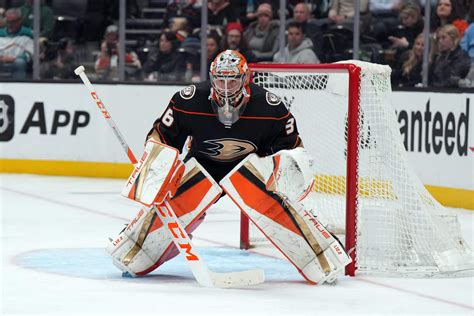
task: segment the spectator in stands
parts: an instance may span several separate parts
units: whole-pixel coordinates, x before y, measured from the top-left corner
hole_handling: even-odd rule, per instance
[[[225,25],[231,22],[235,22],[238,20],[236,11],[228,0],[212,0],[208,2],[208,25],[220,26]]]
[[[465,32],[463,37],[460,43],[462,49],[467,52],[471,60],[471,65],[470,70],[466,78],[470,82],[465,82],[462,86],[470,86],[470,87],[474,86],[474,5],[469,6],[469,12],[468,16],[469,20],[469,26]]]
[[[323,36],[322,25],[318,25],[315,21],[311,21],[310,9],[308,5],[302,2],[297,4],[294,8],[293,15],[293,20],[302,24],[304,32],[307,38],[311,40],[313,44],[313,50],[317,56],[323,56]]]
[[[168,30],[176,34],[177,37],[180,42],[183,42],[189,35],[192,31],[193,30],[188,27],[188,20],[182,17],[176,17],[171,19],[170,28],[165,30]]]
[[[177,49],[178,41],[176,35],[172,32],[163,32],[160,38],[158,50],[150,52],[147,60],[144,65],[145,79],[151,81],[178,81],[183,79],[185,68],[185,62],[180,54],[177,53]]]
[[[412,47],[414,43],[416,36],[422,32],[424,27],[424,22],[421,14],[421,10],[419,6],[415,4],[407,4],[400,10],[399,16],[401,23],[402,27],[394,34],[388,37],[392,44],[391,47],[397,49],[400,53]]]
[[[256,56],[252,51],[248,49],[248,45],[243,35],[243,28],[241,24],[237,22],[232,22],[227,24],[225,34],[222,40],[222,50],[230,49],[239,51],[246,59],[248,63],[256,62]]]
[[[256,10],[261,4],[259,0],[243,0],[239,1],[233,1],[234,3],[235,9],[237,10],[238,14],[238,19],[245,29],[247,29],[248,25],[251,23],[256,21],[257,17]]]
[[[438,29],[442,26],[449,24],[453,25],[459,30],[459,35],[462,39],[462,37],[468,25],[466,21],[462,18],[463,14],[463,8],[458,0],[439,0],[437,4],[436,9],[431,21],[431,30],[436,34]]]
[[[51,39],[53,33],[55,18],[54,20],[54,15],[52,10],[49,6],[45,4],[43,0],[42,0],[40,4],[40,36],[46,38]],[[34,0],[26,0],[24,4],[20,7],[19,7],[23,21],[23,25],[33,29],[33,8]]]
[[[237,17],[240,22],[246,30],[249,24],[257,20],[257,10],[260,5],[266,3],[270,5],[274,14],[271,19],[278,19],[278,15],[274,13],[278,12],[279,6],[279,0],[230,0],[231,3],[234,7],[238,13]]]
[[[405,1],[403,0],[370,0],[369,9],[371,17],[370,22],[370,36],[374,38],[384,47],[388,47],[391,43],[387,39],[388,36],[392,35],[393,31],[399,26],[400,22],[399,14],[402,6]]]
[[[238,12],[235,8],[234,4],[229,1],[231,0],[213,0],[207,1],[208,7],[208,18],[207,35],[211,32],[215,32],[220,36],[218,37],[223,37],[225,32],[225,26],[229,23],[238,22]],[[200,33],[200,28],[194,28],[192,34],[196,35]]]
[[[40,58],[41,62],[40,67],[40,77],[43,79],[75,79],[76,77],[74,70],[77,66],[77,58],[73,41],[67,38],[63,38],[57,43],[51,43],[46,40],[44,40],[40,48]]]
[[[388,49],[384,51],[385,55],[385,61],[392,66],[400,63],[400,59],[403,54],[413,46],[416,36],[422,32],[424,28],[424,22],[421,13],[421,9],[419,5],[415,3],[408,3],[402,7],[398,15],[400,23],[388,30],[388,35],[382,42],[382,47]]]
[[[13,79],[22,79],[26,78],[27,67],[30,64],[33,53],[33,37],[31,29],[22,25],[21,11],[17,9],[8,9],[5,14],[6,27],[0,29],[0,72],[6,73],[11,75]]]
[[[200,11],[196,4],[197,0],[188,0],[184,1],[180,0],[175,0],[167,5],[165,14],[164,15],[164,20],[163,25],[170,28],[172,19],[177,17],[186,19],[188,27],[192,29],[200,27],[201,24]]]
[[[420,33],[416,38],[414,44],[411,49],[402,54],[399,62],[396,67],[392,70],[392,84],[396,86],[403,87],[413,87],[417,86],[422,83],[422,66],[423,62],[424,40],[424,34]],[[430,57],[430,63],[431,61],[431,55]]]
[[[470,60],[469,56],[459,45],[460,41],[459,32],[457,28],[450,23],[439,28],[437,32],[437,44],[438,52],[434,58],[432,68],[431,66],[430,81],[431,85],[435,87],[459,87],[459,79],[464,79],[468,73],[470,68]]]
[[[275,20],[272,21],[273,13],[270,4],[264,3],[258,7],[257,12],[258,19],[250,24],[244,33],[244,37],[249,46],[249,47],[256,57],[256,61],[271,61],[278,48],[278,41],[277,39],[279,31],[279,22]]]
[[[287,27],[288,39],[288,43],[286,46],[282,56],[279,51],[275,54],[273,60],[276,62],[285,63],[308,64],[316,64],[320,63],[319,59],[316,55],[313,50],[313,45],[310,39],[305,37],[304,30],[302,24],[298,22],[294,21],[289,23]]]
[[[101,79],[110,80],[118,80],[118,27],[115,25],[109,25],[106,29],[104,36],[104,39],[101,44],[101,52],[95,64],[95,69],[96,73]],[[141,67],[140,60],[135,52],[127,52],[125,56],[125,70],[127,78],[134,78],[138,79]]]
[[[309,6],[306,3],[302,2],[297,4],[296,4],[293,11],[293,20],[303,24],[309,22],[310,18],[311,18],[311,14]]]
[[[461,48],[466,51],[469,55],[471,59],[471,60],[474,64],[474,5],[470,7],[469,12],[469,22],[470,22],[469,26],[465,32],[463,37],[460,43]]]
[[[353,22],[353,18],[355,13],[354,0],[333,0],[331,7],[329,11],[328,17],[331,22],[338,25],[343,25],[348,28],[352,30]],[[368,11],[369,0],[360,0],[360,12],[364,13]]]

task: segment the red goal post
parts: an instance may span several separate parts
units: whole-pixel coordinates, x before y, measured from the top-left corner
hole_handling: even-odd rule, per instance
[[[345,61],[340,63],[312,65],[286,64],[250,64],[253,82],[278,95],[289,108],[294,116],[305,147],[314,160],[314,174],[315,184],[310,195],[302,202],[306,208],[311,208],[327,228],[340,237],[354,262],[345,268],[347,274],[353,276],[360,273],[403,276],[423,276],[471,274],[474,270],[474,259],[460,232],[456,214],[440,205],[427,191],[408,162],[406,151],[401,140],[398,123],[391,101],[390,67],[358,61]],[[241,248],[246,249],[254,245],[251,224],[243,213],[241,219]]]

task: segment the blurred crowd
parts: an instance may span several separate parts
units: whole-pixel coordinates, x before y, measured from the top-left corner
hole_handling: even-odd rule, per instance
[[[195,82],[206,78],[200,78],[201,30],[201,8],[204,2],[208,9],[207,46],[207,67],[219,51],[226,49],[238,49],[250,62],[313,64],[333,62],[352,58],[353,29],[355,9],[353,0],[287,0],[284,10],[286,17],[286,38],[284,50],[279,53],[279,0],[126,0],[125,69],[125,80],[163,82]],[[474,87],[474,0],[360,0],[360,42],[359,59],[380,64],[389,64],[392,68],[392,85],[404,87],[421,87],[424,44],[423,34],[425,19],[430,19],[429,42],[429,87]],[[118,80],[119,49],[118,0],[42,0],[40,6],[40,78],[56,80],[76,79],[73,71],[80,64],[84,64],[94,80]],[[0,1],[0,79],[31,79],[34,49],[33,40],[33,0]],[[425,14],[425,1],[430,1],[431,16]]]

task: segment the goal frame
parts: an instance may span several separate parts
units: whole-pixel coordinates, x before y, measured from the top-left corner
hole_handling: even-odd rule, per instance
[[[358,159],[359,125],[361,72],[361,68],[355,64],[347,63],[325,64],[253,64],[248,64],[253,77],[253,72],[291,72],[306,73],[343,72],[348,73],[348,102],[347,151],[346,174],[346,221],[345,248],[352,259],[352,263],[346,266],[345,271],[345,275],[354,276],[357,268],[356,261],[356,237],[357,231],[356,227],[357,209],[358,171]],[[249,222],[248,217],[243,213],[241,213],[240,230],[240,249],[250,249]]]

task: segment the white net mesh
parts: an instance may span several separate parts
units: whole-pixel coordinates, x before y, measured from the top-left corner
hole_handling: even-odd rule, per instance
[[[358,156],[357,169],[358,175],[356,244],[358,272],[423,276],[446,274],[471,274],[474,264],[472,253],[461,236],[456,215],[432,198],[408,164],[394,110],[391,105],[390,67],[356,62],[361,69],[359,124],[358,135],[347,135],[347,117],[349,101],[349,75],[347,70],[333,69],[328,65],[327,69],[300,70],[278,69],[254,71],[253,82],[280,96],[291,110],[297,121],[304,145],[315,159],[315,187],[309,198],[304,199],[305,205],[312,208],[329,229],[338,234],[344,234],[346,214],[346,137],[358,137]],[[252,244],[257,238],[252,228],[250,239]]]

